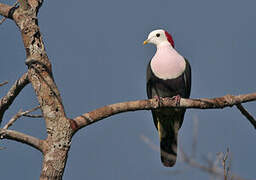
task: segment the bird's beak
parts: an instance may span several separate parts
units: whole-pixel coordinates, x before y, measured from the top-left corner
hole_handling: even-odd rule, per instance
[[[143,44],[144,45],[148,44],[149,43],[149,39],[148,39],[144,41]]]

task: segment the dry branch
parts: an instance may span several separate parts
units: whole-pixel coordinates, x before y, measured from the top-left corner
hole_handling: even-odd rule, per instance
[[[157,99],[141,100],[118,103],[105,106],[84,114],[75,118],[73,128],[74,126],[74,132],[81,128],[113,115],[124,112],[142,110],[148,110],[160,108],[185,108],[190,109],[188,108],[205,109],[216,109],[228,107],[231,107],[238,104],[256,100],[256,93],[249,94],[234,96],[228,95],[221,97],[209,99],[208,98],[194,99],[187,99],[181,98],[180,102],[181,103],[177,104],[175,99],[171,98],[161,98],[161,104]]]
[[[0,83],[0,87],[5,85],[8,84],[8,81],[4,81],[6,82]]]
[[[224,172],[221,171],[224,171],[220,168],[215,166],[208,166],[201,164],[193,159],[194,158],[189,157],[186,153],[181,150],[180,149],[182,160],[182,161],[191,167],[199,169],[202,171],[206,172],[220,178],[223,178],[224,176],[224,180],[227,180],[227,173],[226,164],[225,167]],[[234,179],[235,180],[245,180],[245,179],[237,175],[233,174],[231,175]]]
[[[35,118],[43,118],[43,115],[39,115],[29,114],[23,114],[24,117]]]
[[[25,111],[20,110],[17,114],[15,114],[3,128],[3,129],[7,129],[14,124],[15,121],[22,116],[25,116],[30,113],[34,111],[35,111],[41,107],[39,106],[36,107],[29,110]]]
[[[247,180],[235,174],[231,174],[225,167],[225,174],[222,169],[216,165],[214,165],[215,163],[208,160],[209,161],[209,165],[205,165],[198,162],[192,157],[188,156],[180,147],[179,153],[181,156],[181,160],[187,165],[193,168],[195,168],[207,173],[215,176],[222,179],[223,177],[227,177],[228,174],[226,173],[230,173],[229,175],[233,177],[234,179],[235,180]],[[159,152],[160,152],[159,147],[154,144],[149,138],[143,135],[141,135],[141,139],[153,150]],[[224,157],[223,158],[228,158],[226,157],[228,156]],[[225,159],[225,161],[228,160],[226,159]]]
[[[197,146],[198,132],[198,123],[199,125],[198,120],[198,119],[199,118],[195,117],[193,119],[193,128],[194,126],[193,130],[193,134],[192,138],[193,136],[192,143],[192,157],[195,158],[196,156]]]
[[[228,180],[229,172],[229,166],[227,166],[227,161],[229,157],[229,148],[228,148],[226,153],[224,155],[222,159],[223,172],[224,176],[224,180]]]
[[[24,86],[29,82],[32,84],[42,111],[46,126],[48,137],[44,140],[40,140],[34,137],[18,132],[5,129],[0,129],[0,137],[10,139],[30,145],[41,151],[44,155],[40,180],[61,180],[65,167],[72,136],[77,130],[102,119],[120,113],[130,111],[143,110],[147,110],[166,107],[171,108],[175,107],[182,108],[199,108],[203,109],[216,108],[222,108],[235,105],[241,103],[256,100],[256,93],[247,95],[233,96],[228,95],[220,98],[206,99],[181,99],[180,103],[177,105],[175,100],[170,98],[162,98],[160,103],[155,99],[126,102],[109,105],[95,110],[78,117],[73,120],[67,119],[59,91],[54,81],[50,60],[48,58],[38,24],[37,14],[44,0],[19,0],[21,7],[13,7],[0,3],[0,15],[13,19],[20,31],[26,52],[26,64],[28,68],[28,72],[17,81],[9,91],[7,95],[0,100],[0,124],[4,113],[8,108]]]
[[[5,82],[0,83],[0,87],[5,85],[8,84],[8,81],[3,81]]]
[[[29,135],[27,135],[23,133],[12,130],[2,129],[0,129],[0,138],[3,139],[8,139],[23,143],[33,147],[37,149],[42,152],[43,152],[43,143],[44,141]]]
[[[24,10],[28,10],[30,7],[29,2],[28,4],[28,0],[18,0],[19,3],[21,8]]]
[[[2,3],[0,3],[0,15],[6,17],[8,17],[10,9],[13,7]]]
[[[237,104],[236,106],[240,111],[249,121],[254,127],[256,130],[256,121],[252,115],[241,105],[243,104]]]
[[[6,17],[3,17],[0,21],[0,26],[6,19]]]
[[[16,81],[5,96],[0,99],[0,125],[4,114],[4,113],[9,107],[12,103],[16,97],[20,92],[29,82],[27,73],[25,73],[20,79]]]
[[[47,137],[44,142],[43,154],[44,155],[40,180],[61,180],[63,175],[72,136],[72,130],[70,121],[66,116],[59,91],[55,83],[52,72],[51,63],[48,58],[43,41],[42,34],[41,34],[37,17],[38,12],[44,0],[19,0],[21,7],[18,7],[14,12],[12,18],[14,20],[20,31],[26,53],[26,59],[25,63],[28,68],[28,78],[34,90],[41,108],[42,114],[44,118],[48,136]]]
[[[7,18],[7,17],[3,17],[0,21],[0,26]],[[18,5],[18,1],[16,1],[12,6],[12,8],[16,7]],[[9,14],[9,13],[8,12],[8,14]]]

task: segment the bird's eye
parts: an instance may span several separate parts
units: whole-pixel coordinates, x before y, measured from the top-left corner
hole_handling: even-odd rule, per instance
[[[160,37],[160,34],[158,33],[157,32],[156,37]]]

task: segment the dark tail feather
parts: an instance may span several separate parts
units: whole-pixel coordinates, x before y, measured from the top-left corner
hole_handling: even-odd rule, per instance
[[[168,136],[160,139],[160,143],[161,157],[162,164],[167,167],[171,167],[175,165],[177,157],[177,136],[176,138],[174,134],[173,136]]]
[[[158,114],[158,116],[157,127],[160,139],[161,160],[163,165],[167,167],[171,167],[175,165],[177,157],[177,144],[178,132],[181,126],[183,120],[184,114],[185,111],[179,111],[175,110],[177,111],[172,111],[162,112]]]

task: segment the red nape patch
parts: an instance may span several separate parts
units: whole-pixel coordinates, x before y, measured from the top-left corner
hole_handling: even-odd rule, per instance
[[[166,36],[168,41],[169,41],[173,48],[174,48],[174,41],[171,35],[166,31],[165,30],[165,34]]]

